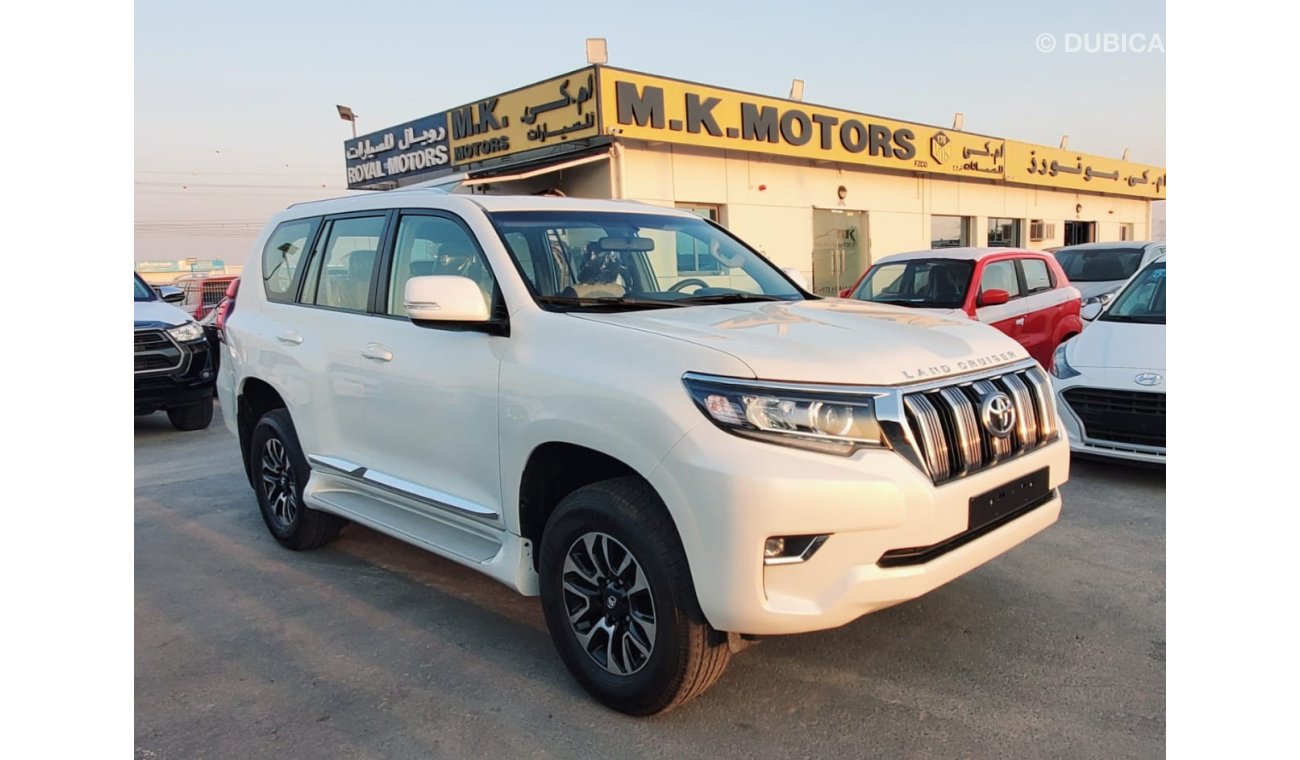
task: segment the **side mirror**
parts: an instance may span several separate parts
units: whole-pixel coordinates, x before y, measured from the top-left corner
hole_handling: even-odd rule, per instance
[[[783,268],[783,272],[801,288],[806,291],[809,291],[810,289],[803,275],[798,269],[788,267]]]
[[[450,275],[414,276],[406,282],[404,300],[408,317],[415,323],[427,322],[436,323],[464,323],[487,322],[490,317],[488,306],[477,283],[470,278]]]
[[[1103,309],[1102,304],[1095,302],[1082,306],[1080,315],[1083,320],[1089,321],[1093,321],[1099,316]]]
[[[167,303],[182,303],[185,299],[185,294],[183,289],[173,286],[160,286],[158,292],[163,301]]]
[[[1009,301],[1009,294],[1006,290],[1000,289],[991,289],[981,293],[978,300],[978,306],[989,306],[1005,304]]]

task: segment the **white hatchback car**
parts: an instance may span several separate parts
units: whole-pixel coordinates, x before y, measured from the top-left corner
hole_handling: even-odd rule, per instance
[[[1078,453],[1150,463],[1166,462],[1166,259],[1162,255],[1134,275],[1120,293],[1080,335],[1058,347],[1051,366],[1063,424],[1069,435],[1072,449]]]
[[[725,229],[688,212],[625,202],[533,197],[468,196],[413,189],[296,205],[275,217],[259,240],[225,329],[219,388],[225,422],[236,435],[267,528],[286,547],[305,550],[328,542],[351,520],[454,560],[541,600],[550,634],[566,666],[590,693],[617,710],[643,715],[671,709],[715,683],[732,655],[758,637],[827,629],[927,592],[979,566],[1055,522],[1070,460],[1046,374],[1019,344],[987,325],[890,306],[815,297]],[[716,273],[701,278],[677,270],[688,255],[714,257]]]

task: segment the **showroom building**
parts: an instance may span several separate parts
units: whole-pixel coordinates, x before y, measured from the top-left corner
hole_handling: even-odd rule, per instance
[[[1150,238],[1152,202],[1166,199],[1164,168],[1003,138],[874,116],[595,65],[344,142],[349,189],[391,189],[419,183],[441,185],[458,192],[538,194],[624,199],[685,208],[722,223],[780,266],[800,269],[818,294],[831,295],[854,281],[873,260],[892,253],[958,245],[1016,246],[1039,249],[1079,242]],[[695,257],[678,253],[678,275],[709,275],[717,264],[703,250]]]

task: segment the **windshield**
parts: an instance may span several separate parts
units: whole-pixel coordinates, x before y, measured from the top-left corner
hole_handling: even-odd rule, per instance
[[[921,308],[961,308],[965,302],[973,268],[973,261],[937,258],[881,263],[873,266],[851,297],[853,299]]]
[[[1151,264],[1132,280],[1100,318],[1105,321],[1146,323],[1151,324],[1166,324],[1166,267],[1164,261]]]
[[[1123,248],[1072,250],[1067,248],[1056,252],[1055,257],[1065,271],[1067,278],[1073,282],[1091,282],[1125,280],[1132,276],[1137,270],[1143,258],[1143,248]]]
[[[134,289],[135,301],[150,301],[155,300],[156,296],[153,291],[138,275],[134,275]]]
[[[739,301],[803,300],[804,296],[780,271],[721,228],[698,218],[655,214],[565,210],[496,212],[490,215],[517,264],[541,304],[559,308],[597,308],[608,310],[659,308]]]

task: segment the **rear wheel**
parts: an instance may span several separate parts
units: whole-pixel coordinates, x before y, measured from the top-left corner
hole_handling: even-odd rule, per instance
[[[214,412],[212,399],[205,397],[202,400],[189,405],[167,409],[167,414],[170,422],[175,429],[185,431],[193,431],[205,429],[210,425]]]
[[[636,478],[617,478],[583,487],[564,498],[549,520],[541,541],[540,584],[542,603],[550,634],[566,666],[587,691],[608,707],[633,715],[648,715],[672,710],[708,689],[720,677],[732,656],[725,642],[717,642],[698,605],[684,551],[665,507],[651,488]]]
[[[277,409],[267,413],[255,425],[249,447],[254,469],[254,484],[262,516],[268,529],[279,543],[294,550],[304,550],[319,547],[333,540],[347,522],[340,517],[308,508],[303,502],[303,491],[310,475],[310,468],[299,446],[294,426],[287,410]]]

